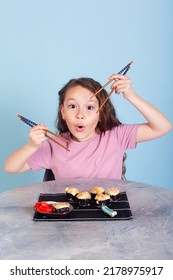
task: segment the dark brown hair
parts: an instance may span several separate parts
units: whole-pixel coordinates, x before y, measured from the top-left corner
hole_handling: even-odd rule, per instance
[[[58,92],[59,96],[59,105],[58,112],[56,120],[56,127],[60,134],[61,133],[68,132],[69,130],[66,124],[65,120],[63,120],[60,109],[61,105],[63,105],[67,91],[72,88],[79,85],[89,90],[94,94],[95,93],[102,87],[100,83],[91,78],[84,77],[76,79],[72,79]],[[97,128],[101,133],[103,133],[107,130],[111,130],[112,128],[121,124],[121,123],[118,118],[117,118],[115,109],[113,105],[112,104],[110,99],[109,98],[100,111],[100,116]],[[96,96],[98,100],[100,106],[108,95],[106,90],[104,89]],[[126,169],[124,162],[126,158],[126,154],[124,154],[123,161],[122,174],[122,178],[125,179],[125,175]]]

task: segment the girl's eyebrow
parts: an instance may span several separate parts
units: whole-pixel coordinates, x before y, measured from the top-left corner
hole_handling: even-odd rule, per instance
[[[77,100],[74,98],[67,98],[67,101],[73,100]]]
[[[88,102],[92,102],[91,101],[95,103],[97,103],[97,99],[95,100],[87,99]]]
[[[92,99],[88,98],[90,99],[86,99],[87,102],[93,103],[97,103],[97,98],[96,100]],[[78,99],[74,98],[68,98],[67,101],[78,101]]]

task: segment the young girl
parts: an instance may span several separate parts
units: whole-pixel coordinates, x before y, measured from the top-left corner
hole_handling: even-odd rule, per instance
[[[91,98],[101,87],[99,83],[90,78],[71,79],[59,92],[59,109],[57,117],[57,128],[61,135],[70,141],[68,144],[60,140],[58,141],[67,146],[70,151],[63,149],[51,140],[46,140],[45,131],[48,128],[42,123],[30,129],[29,135],[30,139],[28,143],[21,148],[10,155],[5,163],[5,171],[13,173],[20,173],[32,169],[36,171],[43,169],[50,169],[54,172],[55,179],[64,178],[100,178],[121,179],[124,175],[125,170],[124,165],[125,153],[127,149],[136,147],[136,144],[144,141],[148,141],[159,137],[165,134],[173,127],[165,116],[157,109],[141,98],[134,90],[132,86],[131,81],[128,77],[118,74],[113,74],[109,79],[113,82],[111,87],[114,89],[116,94],[122,93],[123,97],[129,101],[146,119],[146,123],[140,124],[123,124],[117,119],[115,110],[110,100],[107,101],[99,112],[98,109],[107,96],[107,92],[103,89],[99,94]]]

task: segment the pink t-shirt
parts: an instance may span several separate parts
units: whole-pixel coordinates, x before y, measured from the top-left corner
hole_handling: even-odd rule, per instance
[[[51,140],[44,141],[41,147],[27,162],[34,171],[38,171],[42,169],[52,169],[55,179],[62,178],[100,178],[121,179],[122,173],[122,165],[124,152],[128,149],[132,149],[136,147],[136,141],[137,125],[130,124],[128,125],[120,125],[112,129],[100,134],[95,134],[92,138],[87,141],[81,142],[74,141],[70,136],[69,132],[62,134],[63,137],[71,140],[68,144],[58,138],[58,141],[64,145],[68,145],[70,152],[62,148]]]

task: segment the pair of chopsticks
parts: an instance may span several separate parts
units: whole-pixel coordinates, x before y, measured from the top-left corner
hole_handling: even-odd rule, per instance
[[[117,73],[120,74],[126,75],[126,74],[129,70],[133,61],[132,61],[128,64],[122,69]],[[103,106],[109,98],[114,91],[114,89],[112,89],[106,98],[103,103],[102,103],[97,111],[97,112],[100,111]],[[112,82],[112,80],[109,80],[106,84],[102,85],[104,86],[102,87],[92,96],[91,95],[91,99],[104,89],[104,88]]]
[[[68,143],[70,142],[70,141],[64,138],[59,135],[58,135],[53,132],[49,130],[45,130],[46,133],[45,136],[54,142],[59,145],[63,148],[69,151],[69,149],[61,144],[61,143],[58,142],[53,138],[46,134],[49,133],[62,140]],[[20,115],[18,115],[19,119],[31,127],[33,127],[37,125],[37,124],[26,118]]]

